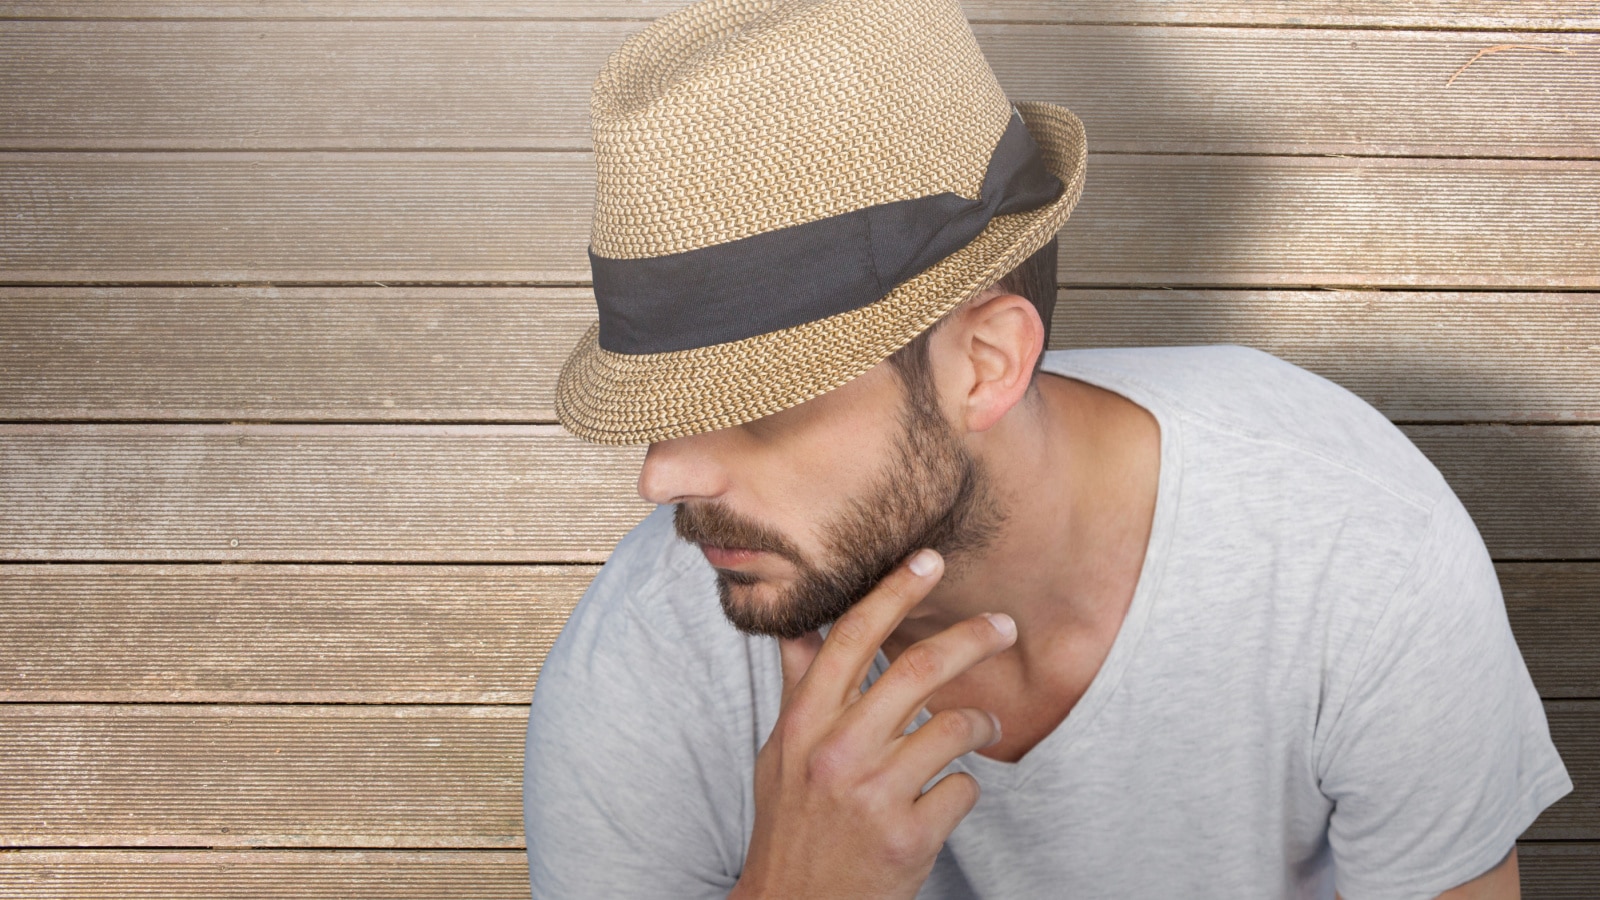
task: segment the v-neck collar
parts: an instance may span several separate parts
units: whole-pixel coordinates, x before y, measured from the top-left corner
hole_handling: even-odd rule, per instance
[[[1160,397],[1140,385],[1092,368],[1075,367],[1069,354],[1054,360],[1046,357],[1041,370],[1078,380],[1120,395],[1151,413],[1158,423],[1160,446],[1157,494],[1151,529],[1134,594],[1109,652],[1082,697],[1062,722],[1016,762],[1001,762],[970,752],[956,759],[955,766],[972,774],[986,788],[1020,789],[1043,762],[1061,757],[1092,724],[1100,711],[1110,702],[1125,670],[1135,655],[1159,593],[1180,492],[1182,447],[1178,421]],[[886,655],[880,648],[869,670],[868,683],[875,682],[890,665]],[[924,708],[913,721],[918,728],[932,716]]]

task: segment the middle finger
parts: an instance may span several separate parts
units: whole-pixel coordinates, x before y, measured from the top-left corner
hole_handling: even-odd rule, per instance
[[[888,740],[899,736],[938,689],[978,663],[1004,650],[1016,641],[1015,622],[1006,614],[985,614],[965,620],[906,648],[847,714],[871,722]]]

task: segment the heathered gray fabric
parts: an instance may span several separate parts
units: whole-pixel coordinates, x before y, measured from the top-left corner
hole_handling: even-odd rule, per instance
[[[1066,721],[1015,765],[968,754],[951,765],[977,777],[983,797],[948,842],[920,898],[1332,898],[1430,898],[1493,867],[1540,811],[1572,789],[1549,737],[1543,710],[1510,632],[1493,567],[1472,522],[1432,465],[1380,414],[1342,388],[1257,350],[1213,347],[1055,352],[1044,369],[1105,387],[1151,410],[1162,428],[1161,476],[1152,538],[1129,613],[1100,672]],[[723,619],[704,557],[672,535],[671,509],[663,506],[625,537],[571,618],[543,668],[529,722],[525,795],[529,866],[534,898],[693,898],[724,896],[741,869],[754,812],[750,769],[775,719],[781,674],[775,642],[739,635]]]

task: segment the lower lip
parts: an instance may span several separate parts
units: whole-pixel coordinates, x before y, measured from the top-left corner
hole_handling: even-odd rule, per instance
[[[715,568],[732,568],[754,561],[763,551],[739,548],[724,548],[707,545],[701,545],[701,549],[710,564]]]

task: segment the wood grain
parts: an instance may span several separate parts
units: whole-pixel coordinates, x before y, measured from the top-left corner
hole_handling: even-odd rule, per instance
[[[154,425],[0,425],[0,494],[13,500],[0,508],[0,559],[25,561],[536,562],[598,562],[649,508],[633,493],[641,448],[596,447],[566,436],[556,426]],[[1405,430],[1441,470],[1472,513],[1491,551],[1501,559],[1600,559],[1600,426],[1485,426],[1408,426]]]
[[[554,422],[553,401],[558,368],[596,316],[592,294],[585,288],[301,288],[245,287],[237,288],[0,288],[0,419],[282,421],[443,421]]]
[[[218,288],[0,288],[0,420],[326,421],[333,422],[554,422],[552,400],[558,367],[594,317],[592,294],[583,288],[348,288],[226,287]],[[1598,422],[1600,405],[1600,294],[1295,291],[1138,291],[1082,289],[1061,292],[1052,347],[1135,346],[1234,343],[1265,349],[1348,387],[1396,421]]]
[[[1489,549],[1499,560],[1600,560],[1600,449],[1600,427],[1515,426],[1497,425],[1445,426],[1423,425],[1402,429],[1440,470],[1472,516]]]
[[[1336,381],[1398,421],[1600,422],[1600,293],[1423,293],[1403,291],[1136,291],[1083,289],[1061,291],[1054,316],[1051,347],[1120,347],[1233,343],[1265,350]]]
[[[587,150],[589,87],[606,58],[642,22],[403,20],[308,21],[20,21],[0,30],[0,80],[14,88],[0,96],[0,148],[19,150],[403,150]],[[977,36],[1009,97],[1065,103],[1081,117],[1096,151],[1600,158],[1600,35],[1047,25],[977,25]],[[1495,45],[1525,48],[1486,55],[1450,80],[1478,51]]]
[[[102,706],[0,704],[0,796],[0,842],[10,847],[177,847],[509,849],[522,845],[520,771],[527,709],[519,706]],[[1527,834],[1528,839],[1597,840],[1600,773],[1600,701],[1559,701],[1546,704],[1551,732],[1578,790],[1548,809]]]
[[[384,423],[388,424],[0,425],[0,559],[56,562],[0,564],[0,896],[29,897],[527,897],[519,789],[526,694],[567,611],[620,534],[648,509],[631,492],[639,451],[585,446],[546,426],[555,369],[590,315],[584,247],[592,185],[582,112],[594,70],[621,38],[684,0],[0,0],[0,283],[89,287],[0,289],[0,420]],[[1065,233],[1060,346],[1230,342],[1260,346],[1350,386],[1401,422],[1462,494],[1497,556],[1509,614],[1578,791],[1544,815],[1521,846],[1525,897],[1589,900],[1600,877],[1600,427],[1600,293],[1600,259],[1600,8],[1588,0],[1310,0],[1081,0],[971,0],[966,9],[1012,96],[1063,101],[1086,119],[1093,148],[1087,194]],[[1327,286],[1436,289],[1430,292],[1225,290]],[[1546,48],[1487,54],[1447,83],[1480,49],[1505,43]],[[114,288],[104,282],[211,286]]]
[[[141,565],[0,565],[0,702],[357,703],[527,703],[545,655],[597,569],[593,566]]]
[[[530,891],[524,851],[362,851],[26,850],[0,853],[0,894],[15,900],[144,900],[248,900],[441,900],[446,897],[473,900],[527,900]]]
[[[521,765],[527,710],[521,706],[93,706],[4,704],[0,714],[0,844],[12,847],[170,847],[511,848],[521,846]]]
[[[7,208],[13,226],[0,232],[0,279],[11,283],[118,282],[202,283],[583,282],[589,277],[585,248],[592,197],[591,161],[585,153],[39,153],[17,152],[0,169],[0,206]],[[1092,155],[1084,197],[1062,234],[1061,275],[1066,286],[1277,287],[1351,286],[1520,289],[1600,287],[1599,161],[1494,160],[1148,155]]]
[[[1579,288],[1600,280],[1600,220],[1591,201],[1600,193],[1600,163],[1517,160],[1436,160],[1107,155],[1090,159],[1084,197],[1061,234],[1060,277],[1067,286],[1340,286],[1474,288]],[[1533,247],[1534,235],[1548,230],[1548,243]]]
[[[1542,697],[1546,699],[1600,699],[1600,566],[1592,563],[1507,563],[1497,565],[1508,616],[1526,663]]]
[[[971,21],[1077,22],[1081,23],[1234,24],[1304,27],[1350,26],[1482,29],[1589,30],[1600,28],[1600,13],[1586,0],[1520,0],[1515,5],[1478,0],[1309,0],[1288,6],[1277,0],[1236,0],[1225,5],[1203,0],[1076,0],[1072,4],[1041,0],[969,0],[962,5]],[[107,20],[157,18],[215,18],[259,20],[290,18],[339,19],[384,18],[505,18],[652,19],[687,4],[687,0],[339,0],[117,0],[0,0],[0,17]]]
[[[23,850],[0,854],[0,893],[17,900],[169,898],[173,900],[209,900],[213,898],[304,898],[308,900],[364,900],[461,897],[476,900],[527,900],[526,858],[521,851],[177,851]],[[1525,841],[1518,846],[1523,898],[1530,900],[1591,900],[1593,885],[1600,882],[1600,844],[1589,842],[1554,843]]]
[[[633,492],[641,448],[600,447],[578,441],[554,426],[118,426],[44,426],[0,425],[0,494],[10,499],[0,509],[0,559],[73,560],[593,562],[603,561],[619,537],[650,510]]]
[[[1585,842],[1548,843],[1525,841],[1519,843],[1519,870],[1521,875],[1522,897],[1528,900],[1592,900],[1594,886],[1600,883],[1600,844]]]
[[[0,565],[0,702],[354,703],[522,703],[531,695],[545,654],[595,571],[593,566],[137,565]],[[1527,664],[1545,699],[1600,699],[1600,564],[1501,563],[1499,571],[1512,624]]]
[[[1551,701],[1544,704],[1552,738],[1574,785],[1574,791],[1546,810],[1524,836],[1531,839],[1552,840],[1594,840],[1600,836],[1600,701]]]

